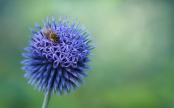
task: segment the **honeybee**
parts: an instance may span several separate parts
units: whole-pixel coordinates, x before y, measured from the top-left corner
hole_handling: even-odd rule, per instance
[[[58,43],[60,39],[61,38],[57,35],[58,34],[54,32],[50,29],[45,29],[41,31],[46,37],[50,37],[48,38],[56,43]]]

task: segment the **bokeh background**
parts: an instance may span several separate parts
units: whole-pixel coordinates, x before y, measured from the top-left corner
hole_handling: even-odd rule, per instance
[[[58,21],[60,13],[64,19],[66,15],[71,17],[70,23],[77,17],[81,24],[85,23],[87,26],[86,30],[91,28],[91,34],[97,38],[93,41],[100,46],[91,52],[97,54],[90,59],[94,60],[90,63],[92,70],[87,70],[90,76],[89,78],[85,78],[86,84],[82,85],[80,89],[76,89],[76,93],[72,92],[68,95],[64,95],[58,98],[57,94],[52,97],[50,101],[49,108],[174,108],[174,28],[174,4],[173,0],[109,0],[105,1],[75,0],[68,1],[50,0],[46,1],[42,0],[30,0],[26,1],[18,0],[1,0],[0,3],[0,108],[41,108],[44,97],[44,93],[40,93],[32,86],[27,84],[28,80],[23,78],[25,72],[20,69],[23,66],[19,63],[24,59],[20,54],[24,52],[23,48],[28,45],[28,35],[32,35],[32,34],[28,27],[33,27],[36,29],[34,22],[38,22],[43,28],[42,19],[43,17],[46,21],[46,16],[51,17],[52,13]]]

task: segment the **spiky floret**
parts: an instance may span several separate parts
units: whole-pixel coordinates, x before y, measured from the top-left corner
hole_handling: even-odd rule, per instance
[[[79,26],[79,23],[75,26],[77,19],[73,21],[70,25],[68,25],[70,17],[69,16],[68,20],[66,16],[62,23],[61,20],[61,15],[59,21],[56,25],[56,22],[53,16],[52,14],[52,21],[53,25],[52,26],[50,20],[47,16],[47,24],[43,19],[44,27],[45,28],[41,28],[41,26],[37,23],[35,23],[36,27],[37,27],[38,31],[36,31],[32,28],[30,28],[33,34],[33,38],[29,36],[31,40],[29,40],[30,44],[29,43],[29,47],[23,48],[29,53],[23,53],[22,55],[29,59],[26,59],[21,62],[24,66],[21,68],[27,73],[23,77],[30,79],[28,83],[31,83],[31,85],[35,84],[35,89],[39,87],[39,91],[44,91],[46,94],[50,89],[52,94],[56,93],[57,90],[58,95],[62,95],[63,91],[67,94],[72,90],[75,91],[75,87],[79,87],[79,82],[83,84],[84,84],[84,81],[83,76],[88,77],[88,75],[85,71],[84,69],[90,69],[90,66],[86,63],[91,60],[87,57],[90,55],[90,50],[91,50],[98,46],[91,47],[95,44],[93,44],[89,45],[89,41],[90,42],[95,38],[89,39],[92,38],[87,36],[90,34],[89,30],[85,31],[84,30],[86,26],[82,25],[83,26]],[[43,32],[41,31],[46,29],[50,29],[54,32],[60,37],[60,42],[56,43],[52,41],[42,33]]]

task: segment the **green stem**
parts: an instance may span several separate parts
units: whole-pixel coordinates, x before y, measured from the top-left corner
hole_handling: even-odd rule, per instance
[[[42,108],[48,108],[48,106],[50,98],[51,92],[51,88],[49,91],[45,96]]]

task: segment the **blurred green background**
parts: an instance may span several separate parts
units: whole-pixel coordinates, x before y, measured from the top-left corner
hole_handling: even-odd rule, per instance
[[[97,38],[93,41],[100,46],[91,52],[97,54],[90,59],[94,60],[90,63],[92,70],[87,70],[90,76],[89,78],[85,78],[86,85],[81,85],[81,89],[76,89],[76,93],[72,92],[68,95],[64,95],[58,98],[57,94],[52,97],[50,101],[49,108],[174,108],[174,26],[174,4],[173,0],[124,0],[92,1],[78,0],[66,1],[51,0],[45,1],[41,0],[39,1],[32,0],[28,1],[16,0],[1,0],[0,3],[0,108],[41,108],[44,97],[44,93],[40,93],[32,86],[27,84],[28,80],[23,78],[25,72],[20,69],[23,66],[19,63],[24,59],[20,54],[24,52],[23,48],[28,45],[28,35],[32,35],[32,34],[28,27],[32,27],[36,28],[34,24],[35,21],[39,23],[43,28],[42,17],[46,20],[46,16],[51,17],[52,13],[58,21],[60,13],[64,19],[66,15],[71,17],[70,23],[76,18],[83,24],[84,22],[87,26],[86,30],[91,27],[91,34]]]

